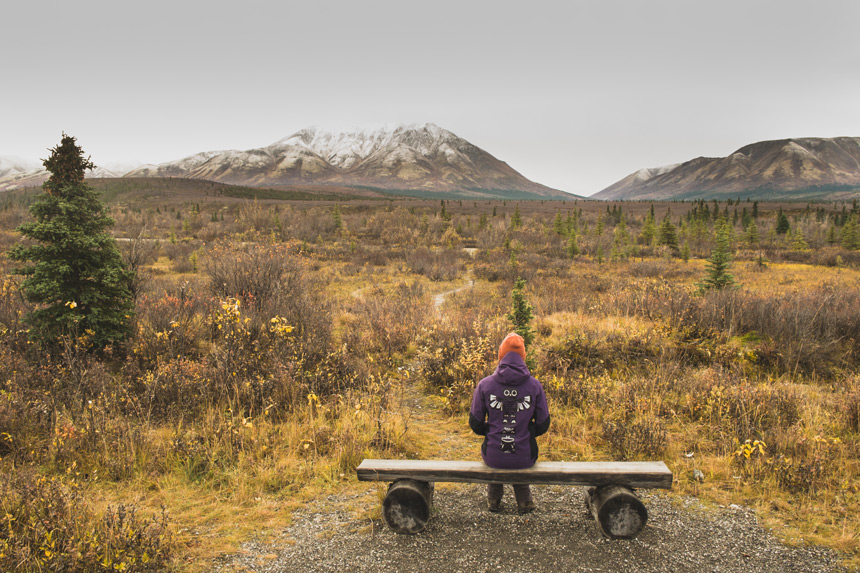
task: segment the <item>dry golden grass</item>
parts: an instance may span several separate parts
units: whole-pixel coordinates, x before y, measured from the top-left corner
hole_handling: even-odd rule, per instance
[[[771,333],[738,331],[719,312],[726,299],[692,295],[706,268],[702,257],[683,262],[665,248],[642,244],[623,262],[597,264],[598,248],[608,261],[613,235],[604,203],[522,205],[524,227],[509,228],[515,202],[447,202],[450,221],[441,218],[438,201],[411,201],[395,205],[366,202],[341,205],[343,227],[335,226],[331,203],[220,202],[188,197],[155,207],[127,205],[117,214],[122,236],[136,236],[141,228],[163,241],[146,265],[141,328],[128,361],[38,363],[17,348],[8,331],[0,341],[7,393],[28,398],[22,379],[51,382],[75,374],[96,392],[100,419],[92,423],[75,404],[82,396],[57,383],[72,399],[57,415],[70,441],[64,448],[23,401],[0,404],[0,436],[6,429],[35,453],[1,448],[0,471],[10,471],[13,463],[33,466],[45,474],[64,476],[73,461],[103,475],[87,489],[96,510],[126,502],[154,512],[166,506],[176,537],[175,570],[204,570],[251,538],[274,539],[296,511],[334,492],[356,495],[349,509],[363,519],[378,519],[378,499],[385,486],[356,483],[353,469],[365,457],[479,459],[480,438],[470,433],[465,414],[474,384],[494,368],[496,340],[508,330],[510,280],[520,273],[530,277],[526,295],[536,307],[535,373],[547,389],[554,424],[540,444],[544,460],[664,459],[675,474],[675,493],[695,495],[712,504],[749,504],[786,542],[817,542],[842,551],[848,565],[860,566],[860,436],[846,421],[845,404],[858,390],[858,359],[851,342],[820,328],[801,330],[819,358],[812,359],[775,327]],[[245,297],[235,324],[213,318],[223,303],[205,272],[206,257],[259,246],[269,262],[300,260],[303,279],[295,294],[248,311],[256,299]],[[845,268],[782,262],[780,246],[773,246],[765,270],[745,258],[731,268],[751,309],[796,294],[856,291],[860,274],[847,251]],[[576,220],[582,254],[571,261],[566,254],[568,239],[552,229],[556,212]],[[288,315],[309,325],[301,337],[277,339],[268,321]],[[623,205],[634,243],[650,205]],[[746,439],[766,441],[765,453],[744,461],[733,455]],[[0,322],[14,328],[19,308],[11,295],[0,300]],[[113,460],[89,440],[97,427],[118,447]],[[184,401],[147,416],[146,400],[169,399],[171,390]],[[478,245],[474,258],[448,249],[455,231],[463,244]],[[823,237],[814,220],[803,220],[807,240],[818,249]],[[432,297],[471,284],[475,287],[450,295],[438,310]],[[700,254],[709,251],[711,238],[690,236]],[[0,222],[17,225],[21,214],[8,211]],[[672,205],[673,218],[684,215],[692,205]],[[840,309],[843,330],[852,319],[851,309]],[[185,304],[193,316],[172,323]],[[0,239],[10,242],[16,236],[4,226]],[[419,248],[423,266],[410,267]],[[773,211],[762,217],[762,236]],[[198,272],[188,258],[197,252]]]
[[[860,270],[853,268],[847,268],[827,267],[794,263],[769,263],[764,271],[757,270],[755,261],[745,263],[736,263],[732,271],[742,288],[756,292],[771,294],[776,296],[793,291],[801,291],[825,284],[832,284],[842,288],[856,288],[860,282]]]

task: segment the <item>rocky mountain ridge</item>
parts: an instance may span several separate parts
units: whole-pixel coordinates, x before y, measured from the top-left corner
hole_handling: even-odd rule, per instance
[[[768,200],[791,199],[808,200],[860,196],[860,137],[839,137],[835,138],[803,138],[763,141],[744,146],[727,157],[719,158],[699,157],[683,163],[660,168],[639,170],[592,196],[593,199],[625,200],[719,199],[737,196]]]
[[[120,175],[127,177],[179,177],[209,180],[229,184],[251,186],[329,185],[373,188],[406,195],[447,194],[460,197],[541,198],[568,199],[574,196],[529,180],[505,163],[449,131],[430,123],[419,126],[401,126],[391,129],[334,133],[312,128],[301,130],[268,146],[249,150],[208,151],[158,165],[144,165]],[[39,184],[46,175],[42,172],[18,173],[5,184],[5,189]],[[0,190],[4,190],[4,179],[0,176]]]
[[[528,180],[508,165],[456,135],[433,124],[419,126],[400,126],[392,130],[361,131],[346,133],[332,133],[316,129],[304,129],[265,147],[243,151],[218,151],[199,154],[156,166],[144,166],[128,173],[128,177],[179,176],[252,186],[304,184],[324,184],[378,188],[398,192],[446,192],[464,196],[508,196],[533,195],[538,197],[571,198],[568,194]]]

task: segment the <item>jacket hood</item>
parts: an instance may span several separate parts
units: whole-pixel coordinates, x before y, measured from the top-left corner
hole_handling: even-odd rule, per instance
[[[515,352],[508,352],[499,362],[495,375],[496,380],[501,384],[514,386],[522,384],[531,379],[531,374],[522,357]]]

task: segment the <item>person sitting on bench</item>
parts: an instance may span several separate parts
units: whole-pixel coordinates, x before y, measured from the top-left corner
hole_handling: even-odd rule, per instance
[[[470,428],[477,434],[485,436],[481,449],[483,460],[488,466],[499,469],[521,469],[533,466],[538,456],[538,446],[535,438],[545,433],[549,429],[550,419],[545,393],[539,381],[533,377],[525,363],[526,352],[523,338],[515,333],[509,333],[502,342],[499,349],[499,363],[496,372],[480,381],[474,392],[469,419]],[[513,485],[519,514],[529,513],[535,509],[529,484]],[[488,509],[492,512],[500,512],[503,493],[503,484],[488,484]]]

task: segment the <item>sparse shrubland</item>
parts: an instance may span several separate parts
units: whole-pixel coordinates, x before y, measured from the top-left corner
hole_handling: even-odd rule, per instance
[[[173,198],[162,189],[136,201],[133,187],[110,194],[115,234],[128,266],[136,271],[132,335],[106,352],[94,352],[86,338],[71,332],[50,349],[33,340],[23,319],[30,308],[20,295],[21,280],[3,260],[0,296],[0,515],[7,514],[0,543],[2,569],[89,569],[124,564],[128,570],[207,568],[207,559],[281,523],[294,502],[334,489],[354,487],[354,467],[365,457],[440,456],[431,429],[416,422],[408,404],[426,394],[438,423],[468,431],[464,418],[475,383],[494,369],[499,340],[515,326],[508,320],[516,278],[527,279],[519,291],[533,308],[531,359],[549,397],[554,424],[540,445],[546,459],[665,459],[676,475],[676,490],[721,503],[752,504],[788,538],[802,537],[840,549],[850,564],[860,562],[856,532],[860,527],[860,365],[856,347],[860,338],[860,254],[851,243],[853,205],[754,205],[750,202],[654,204],[645,203],[434,201],[292,201],[231,199],[204,187]],[[715,246],[717,227],[723,227],[736,286],[698,291]],[[5,249],[21,240],[14,229],[27,219],[28,194],[19,192],[0,201],[0,243]],[[466,455],[476,459],[478,445],[456,435]],[[437,309],[433,296],[464,286],[471,279],[475,286],[449,294]],[[779,206],[790,227],[777,231]]]

